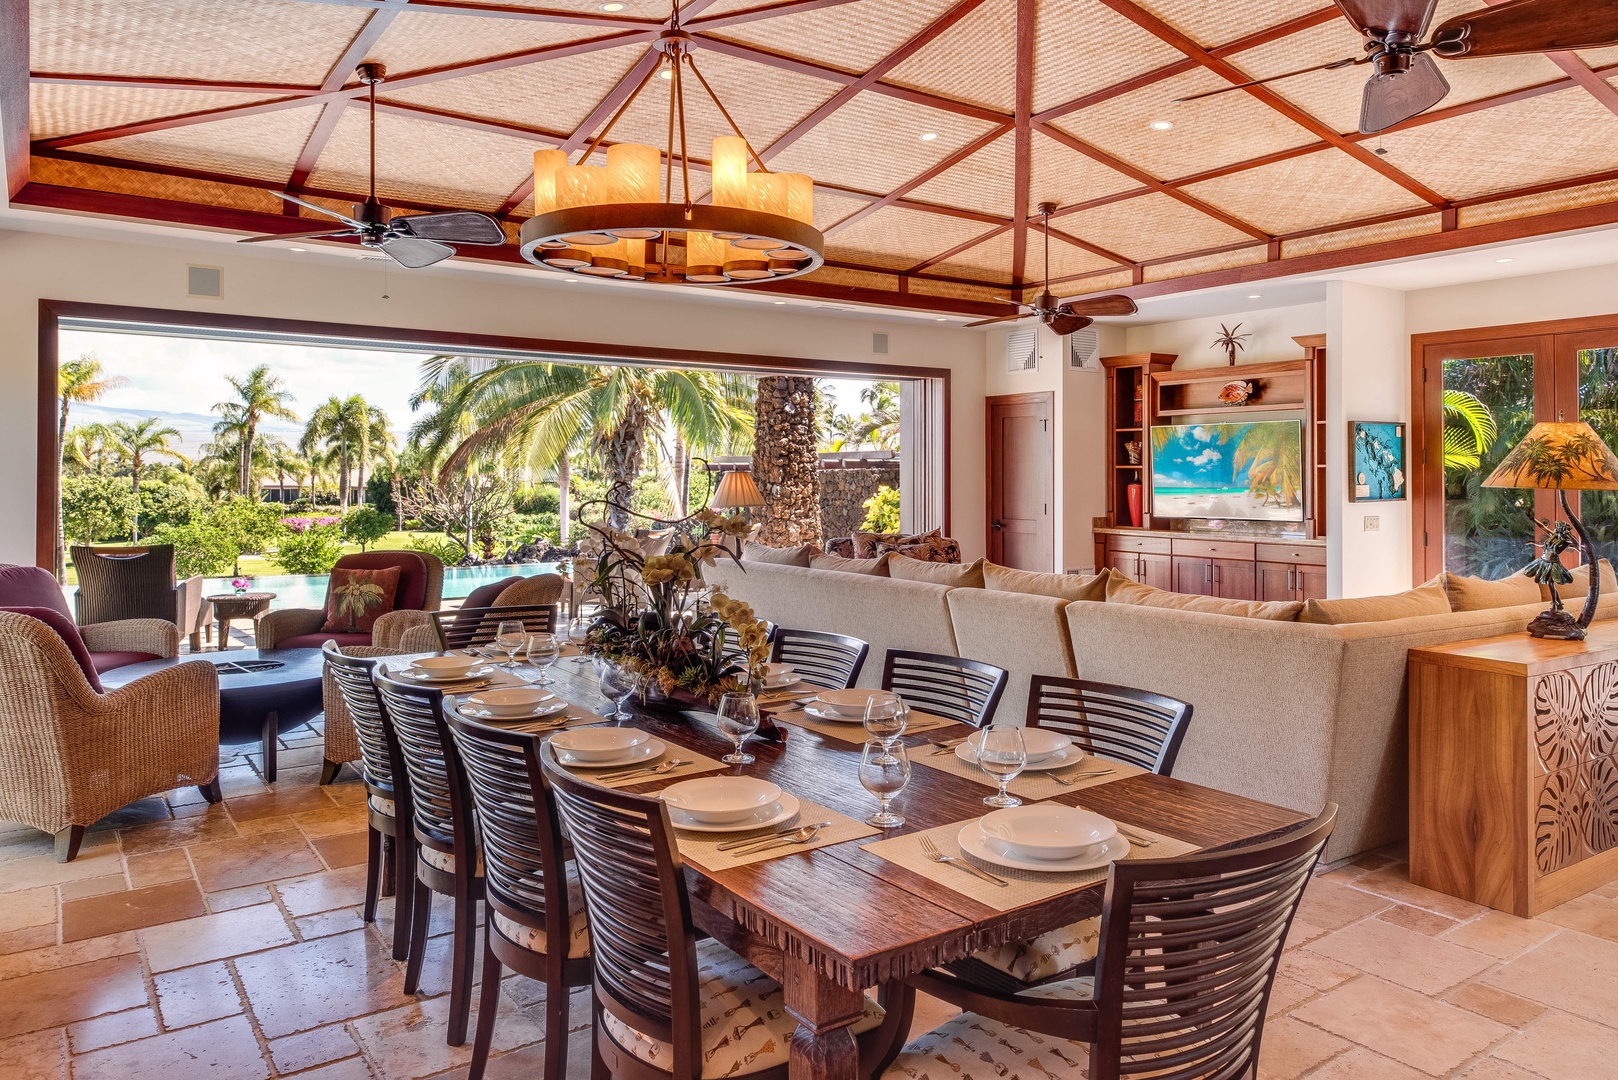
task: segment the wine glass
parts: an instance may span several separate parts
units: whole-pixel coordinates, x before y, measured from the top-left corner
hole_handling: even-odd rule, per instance
[[[718,725],[721,731],[731,739],[735,746],[735,750],[721,759],[724,763],[740,765],[754,763],[755,757],[742,751],[746,738],[758,729],[760,721],[756,698],[750,693],[738,692],[727,692],[722,695],[717,705]]]
[[[586,641],[593,621],[585,616],[576,616],[569,623],[568,635],[571,642],[581,650],[579,656],[575,657],[574,661],[579,663],[588,662],[590,657],[582,652],[582,648]]]
[[[624,665],[608,662],[601,667],[600,686],[602,692],[614,701],[617,710],[606,715],[604,719],[620,721],[633,720],[634,716],[625,707],[629,699],[640,688],[641,679],[640,675]]]
[[[868,698],[864,718],[864,727],[870,736],[881,743],[884,755],[891,757],[891,748],[904,732],[907,724],[909,709],[900,696],[896,694],[886,697],[874,695]],[[881,764],[892,764],[887,759]]]
[[[1027,763],[1027,754],[1021,726],[997,722],[983,731],[977,757],[979,767],[998,783],[998,793],[983,799],[984,804],[1002,808],[1021,806],[1021,800],[1007,792],[1007,785],[1023,771]]]
[[[859,772],[861,784],[879,800],[879,811],[866,822],[885,829],[903,825],[906,818],[890,811],[889,803],[906,786],[911,774],[911,765],[906,747],[902,742],[886,746],[881,738],[864,742]]]
[[[504,620],[498,623],[494,643],[495,647],[507,654],[506,666],[511,667],[515,666],[515,657],[527,642],[526,628],[520,620]]]
[[[536,681],[537,685],[546,686],[551,685],[552,681],[548,675],[548,669],[557,662],[560,655],[560,645],[553,633],[538,633],[531,635],[528,639],[526,656],[529,664],[539,670],[539,676]]]

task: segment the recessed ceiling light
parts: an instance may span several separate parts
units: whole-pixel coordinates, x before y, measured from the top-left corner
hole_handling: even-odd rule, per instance
[[[306,252],[307,248],[295,246],[293,247],[289,247],[288,251],[300,253]]]
[[[565,283],[578,283],[580,279],[571,277],[563,279]]]
[[[941,322],[947,321],[947,317],[938,317],[934,320]]]
[[[1514,262],[1514,258],[1508,257],[1496,259],[1496,262],[1502,264]]]
[[[604,12],[613,13],[624,10],[626,5],[621,2],[609,2],[600,4],[600,10]]]
[[[773,302],[777,306],[782,306],[786,304],[786,301],[778,300]]]
[[[1164,132],[1172,130],[1176,125],[1171,121],[1165,120],[1157,120],[1152,122],[1148,125],[1152,130],[1157,131]]]
[[[1248,294],[1248,299],[1258,299],[1262,298],[1262,294]]]
[[[935,132],[926,132],[919,136],[920,141],[929,142],[934,141],[938,138],[938,134]]]
[[[661,79],[665,81],[672,81],[672,69],[668,67],[664,67],[659,71],[658,76]]]

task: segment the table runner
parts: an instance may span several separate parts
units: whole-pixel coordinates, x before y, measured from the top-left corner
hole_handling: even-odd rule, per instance
[[[1079,778],[1066,785],[1057,782],[1047,772],[1025,771],[1008,785],[1008,791],[1022,799],[1037,801],[1107,783],[1146,772],[1140,767],[1087,754],[1081,763],[1054,771],[1062,775],[1087,772],[1102,768],[1109,770],[1104,775]],[[967,779],[996,790],[997,782],[976,765],[959,759],[953,748],[942,752],[930,745],[911,749],[910,756],[913,765],[921,765]]]
[[[843,723],[819,720],[798,709],[783,711],[773,711],[772,715],[779,722],[788,723],[825,736],[858,745],[870,738],[861,722]],[[905,734],[910,735],[946,727],[955,726],[956,722],[931,714],[912,709],[909,714]]]
[[[1107,867],[1067,873],[1045,873],[1007,868],[963,855],[956,837],[969,820],[864,845],[862,849],[999,911],[1003,912],[1064,894],[1082,886],[1102,881],[1109,875]],[[1198,851],[1197,846],[1139,826],[1120,823],[1120,828],[1153,841],[1148,847],[1132,842],[1130,853],[1125,860],[1171,857]],[[1009,883],[1004,887],[992,884],[961,868],[932,860],[922,853],[921,837],[929,837],[942,854],[966,858],[973,864]]]
[[[806,799],[800,799],[800,809],[792,823],[792,827],[819,822],[829,822],[810,843],[779,847],[755,854],[736,853],[718,850],[719,845],[752,836],[763,837],[778,831],[781,826],[741,833],[702,833],[676,829],[678,845],[683,857],[715,872],[880,834],[881,830]]]

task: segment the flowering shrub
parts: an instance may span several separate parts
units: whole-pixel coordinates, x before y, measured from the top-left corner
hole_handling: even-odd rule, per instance
[[[340,525],[341,519],[335,516],[292,516],[282,518],[281,523],[298,535],[308,531],[311,527]]]

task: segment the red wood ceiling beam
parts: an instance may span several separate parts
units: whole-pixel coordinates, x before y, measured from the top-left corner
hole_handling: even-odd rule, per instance
[[[29,46],[29,4],[21,0],[0,6],[0,165],[4,171],[4,193],[10,199],[30,182]]]
[[[927,170],[896,188],[891,192],[869,202],[866,206],[824,230],[825,235],[829,236],[883,208],[903,200],[909,204],[908,208],[918,208],[918,204],[905,200],[905,196],[999,139],[1008,129],[1004,127],[997,127],[965,145],[938,162]],[[930,210],[930,204],[919,204]]]
[[[1100,246],[1089,242],[1052,226],[1048,231],[1051,237],[1107,260],[1122,268],[1133,268],[1142,264],[1139,262]],[[1105,272],[1103,269],[1091,273]]]
[[[903,271],[907,275],[916,275],[931,266],[944,262],[957,255],[996,237],[1013,228],[1014,222],[1007,222],[993,228],[986,232],[956,245],[940,253],[919,262]]]
[[[1020,287],[1026,278],[1028,219],[1031,212],[1031,125],[1033,92],[1036,0],[1017,0],[1016,13],[1014,113],[1013,204],[1013,228],[1011,278],[1014,287]]]
[[[31,82],[43,84],[82,85],[164,90],[191,90],[284,96],[309,96],[321,93],[319,87],[298,84],[233,80],[204,80],[160,77],[35,71],[30,76]]]

